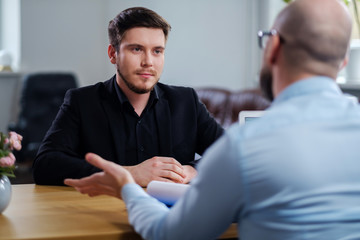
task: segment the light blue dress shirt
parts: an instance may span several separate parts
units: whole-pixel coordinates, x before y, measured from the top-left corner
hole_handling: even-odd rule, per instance
[[[126,184],[122,190],[122,195],[128,209],[130,222],[145,239],[215,239],[225,231],[234,220],[238,222],[238,231],[240,240],[289,239],[360,239],[360,106],[344,96],[333,80],[325,77],[315,77],[299,81],[286,88],[275,100],[267,112],[261,117],[244,126],[234,125],[205,153],[198,167],[198,175],[193,181],[188,191],[171,209],[147,195],[137,184]]]

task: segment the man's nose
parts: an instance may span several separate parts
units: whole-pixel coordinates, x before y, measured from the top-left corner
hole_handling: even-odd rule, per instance
[[[143,56],[141,64],[142,67],[151,67],[153,64],[153,57],[151,53],[151,52],[148,51],[144,53]]]

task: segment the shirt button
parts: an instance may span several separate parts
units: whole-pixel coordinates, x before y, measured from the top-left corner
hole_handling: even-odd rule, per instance
[[[144,151],[144,147],[142,146],[140,146],[140,151],[143,152]]]
[[[139,124],[137,125],[141,124],[141,120],[139,120],[137,124]]]

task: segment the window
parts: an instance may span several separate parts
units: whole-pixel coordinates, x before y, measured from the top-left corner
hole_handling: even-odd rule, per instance
[[[360,35],[359,36],[360,30],[359,32],[360,26],[358,22],[359,18],[358,20],[356,13],[355,15],[355,9],[359,8],[360,6],[360,4],[355,2],[356,1],[350,1],[349,4],[349,9],[352,16],[353,21],[352,38],[353,39],[359,39]],[[354,2],[357,5],[355,6],[354,7]],[[359,13],[359,10],[358,11]]]
[[[3,47],[2,46],[2,35],[3,37],[2,26],[3,20],[2,18],[4,14],[2,12],[2,0],[0,0],[0,51]]]

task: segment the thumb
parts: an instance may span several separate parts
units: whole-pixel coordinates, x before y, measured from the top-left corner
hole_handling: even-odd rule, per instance
[[[96,167],[105,171],[110,167],[111,163],[108,161],[104,159],[98,155],[93,153],[87,153],[85,156],[86,161],[90,163],[92,165]]]

